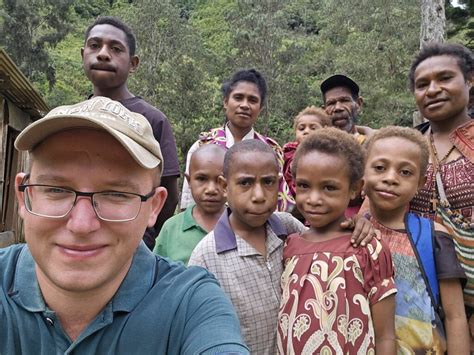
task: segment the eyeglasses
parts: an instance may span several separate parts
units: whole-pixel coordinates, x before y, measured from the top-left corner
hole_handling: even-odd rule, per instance
[[[90,198],[92,206],[98,218],[104,221],[113,222],[124,222],[134,220],[138,215],[140,211],[142,202],[146,201],[155,194],[155,187],[150,193],[143,195],[127,192],[112,191],[90,192],[81,192],[66,188],[56,186],[37,184],[22,184],[18,186],[19,191],[24,192],[24,200],[27,211],[35,215],[48,218],[63,218],[69,214],[76,204],[78,196],[82,196]]]

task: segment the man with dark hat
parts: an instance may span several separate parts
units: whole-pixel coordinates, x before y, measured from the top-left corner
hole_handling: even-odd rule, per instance
[[[365,141],[366,137],[363,135],[358,133],[356,129],[357,117],[361,109],[364,100],[359,95],[359,86],[350,78],[341,74],[336,74],[324,80],[320,86],[324,102],[324,108],[327,114],[330,116],[333,126],[345,131],[354,135],[361,145]]]
[[[341,74],[336,74],[323,81],[320,86],[324,102],[324,108],[326,112],[330,117],[333,126],[352,134],[361,145],[365,142],[366,136],[358,132],[356,126],[357,118],[363,104],[363,100],[359,93],[359,86],[350,78]],[[346,211],[346,217],[351,217],[358,213],[363,201],[360,195],[351,201]]]

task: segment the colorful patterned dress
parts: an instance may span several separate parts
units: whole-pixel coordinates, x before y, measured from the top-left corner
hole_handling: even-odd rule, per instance
[[[436,179],[434,173],[433,165],[429,163],[426,175],[427,181],[414,197],[410,205],[410,211],[431,219],[443,224],[450,232],[453,237],[458,258],[468,278],[468,282],[464,290],[465,304],[469,306],[470,312],[474,312],[474,119],[460,126],[450,134],[450,141],[462,155],[460,158],[440,165],[440,175],[445,192],[446,198],[450,205],[449,209],[443,208],[439,200],[439,194],[436,187]],[[429,130],[429,121],[417,127],[423,134]],[[464,216],[461,220],[456,214]]]
[[[403,231],[399,231],[387,228],[379,223],[371,216],[370,220],[375,228],[381,231],[383,240],[390,248],[395,268],[395,283],[398,290],[396,297],[395,326],[397,339],[398,354],[444,354],[446,350],[446,338],[443,324],[438,314],[434,309],[416,256],[407,234]],[[465,281],[465,275],[457,259],[452,240],[449,235],[442,232],[435,232],[434,242],[436,271],[439,280],[457,278]]]
[[[329,241],[313,242],[306,240],[296,233],[288,237],[284,251],[285,270],[282,276],[282,301],[279,314],[278,335],[278,348],[280,354],[375,354],[375,345],[374,330],[371,318],[371,306],[396,292],[393,277],[393,267],[389,248],[374,238],[365,248],[354,248],[350,243],[350,234]]]

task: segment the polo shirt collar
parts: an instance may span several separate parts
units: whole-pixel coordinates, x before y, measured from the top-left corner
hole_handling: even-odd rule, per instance
[[[158,271],[157,269],[158,259],[148,248],[143,241],[141,241],[136,251],[130,268],[125,278],[112,300],[112,307],[114,312],[118,311],[131,312],[135,307],[148,293],[155,283],[155,278]]]
[[[216,224],[214,230],[214,235],[216,251],[218,254],[221,253],[232,250],[237,249],[237,243],[236,236],[230,225],[229,217],[232,212],[228,207],[223,213]],[[287,235],[287,233],[279,219],[275,214],[272,214],[266,223],[280,239],[284,239]]]
[[[22,249],[18,258],[15,275],[12,288],[9,293],[14,301],[20,306],[30,312],[42,312],[46,311],[46,306],[37,281],[36,272],[36,264],[27,245]]]
[[[184,212],[182,226],[182,230],[185,231],[194,228],[198,228],[204,230],[201,226],[197,223],[192,214],[193,209],[196,205],[194,204],[186,208]]]
[[[133,258],[131,266],[126,276],[121,285],[109,304],[111,304],[113,312],[118,311],[130,312],[146,295],[149,289],[153,286],[156,270],[157,259],[148,249],[145,244],[141,241]],[[14,301],[20,306],[31,312],[42,312],[46,311],[46,306],[36,277],[35,262],[27,245],[20,251],[13,286],[9,293]]]

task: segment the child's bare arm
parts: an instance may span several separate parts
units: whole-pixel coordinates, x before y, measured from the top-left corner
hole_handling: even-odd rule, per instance
[[[371,310],[375,334],[375,338],[376,354],[396,355],[395,318],[395,295],[393,294],[372,305]]]
[[[360,215],[355,215],[354,217],[341,223],[341,228],[349,229],[353,230],[351,238],[351,242],[354,247],[367,245],[375,236],[379,240],[381,239],[380,232],[374,228],[372,224],[369,220],[364,217]]]
[[[447,350],[448,354],[469,354],[469,334],[468,325],[465,312],[461,285],[459,279],[442,279],[440,282],[440,294],[441,302],[445,315],[444,325],[445,325],[447,340]]]

